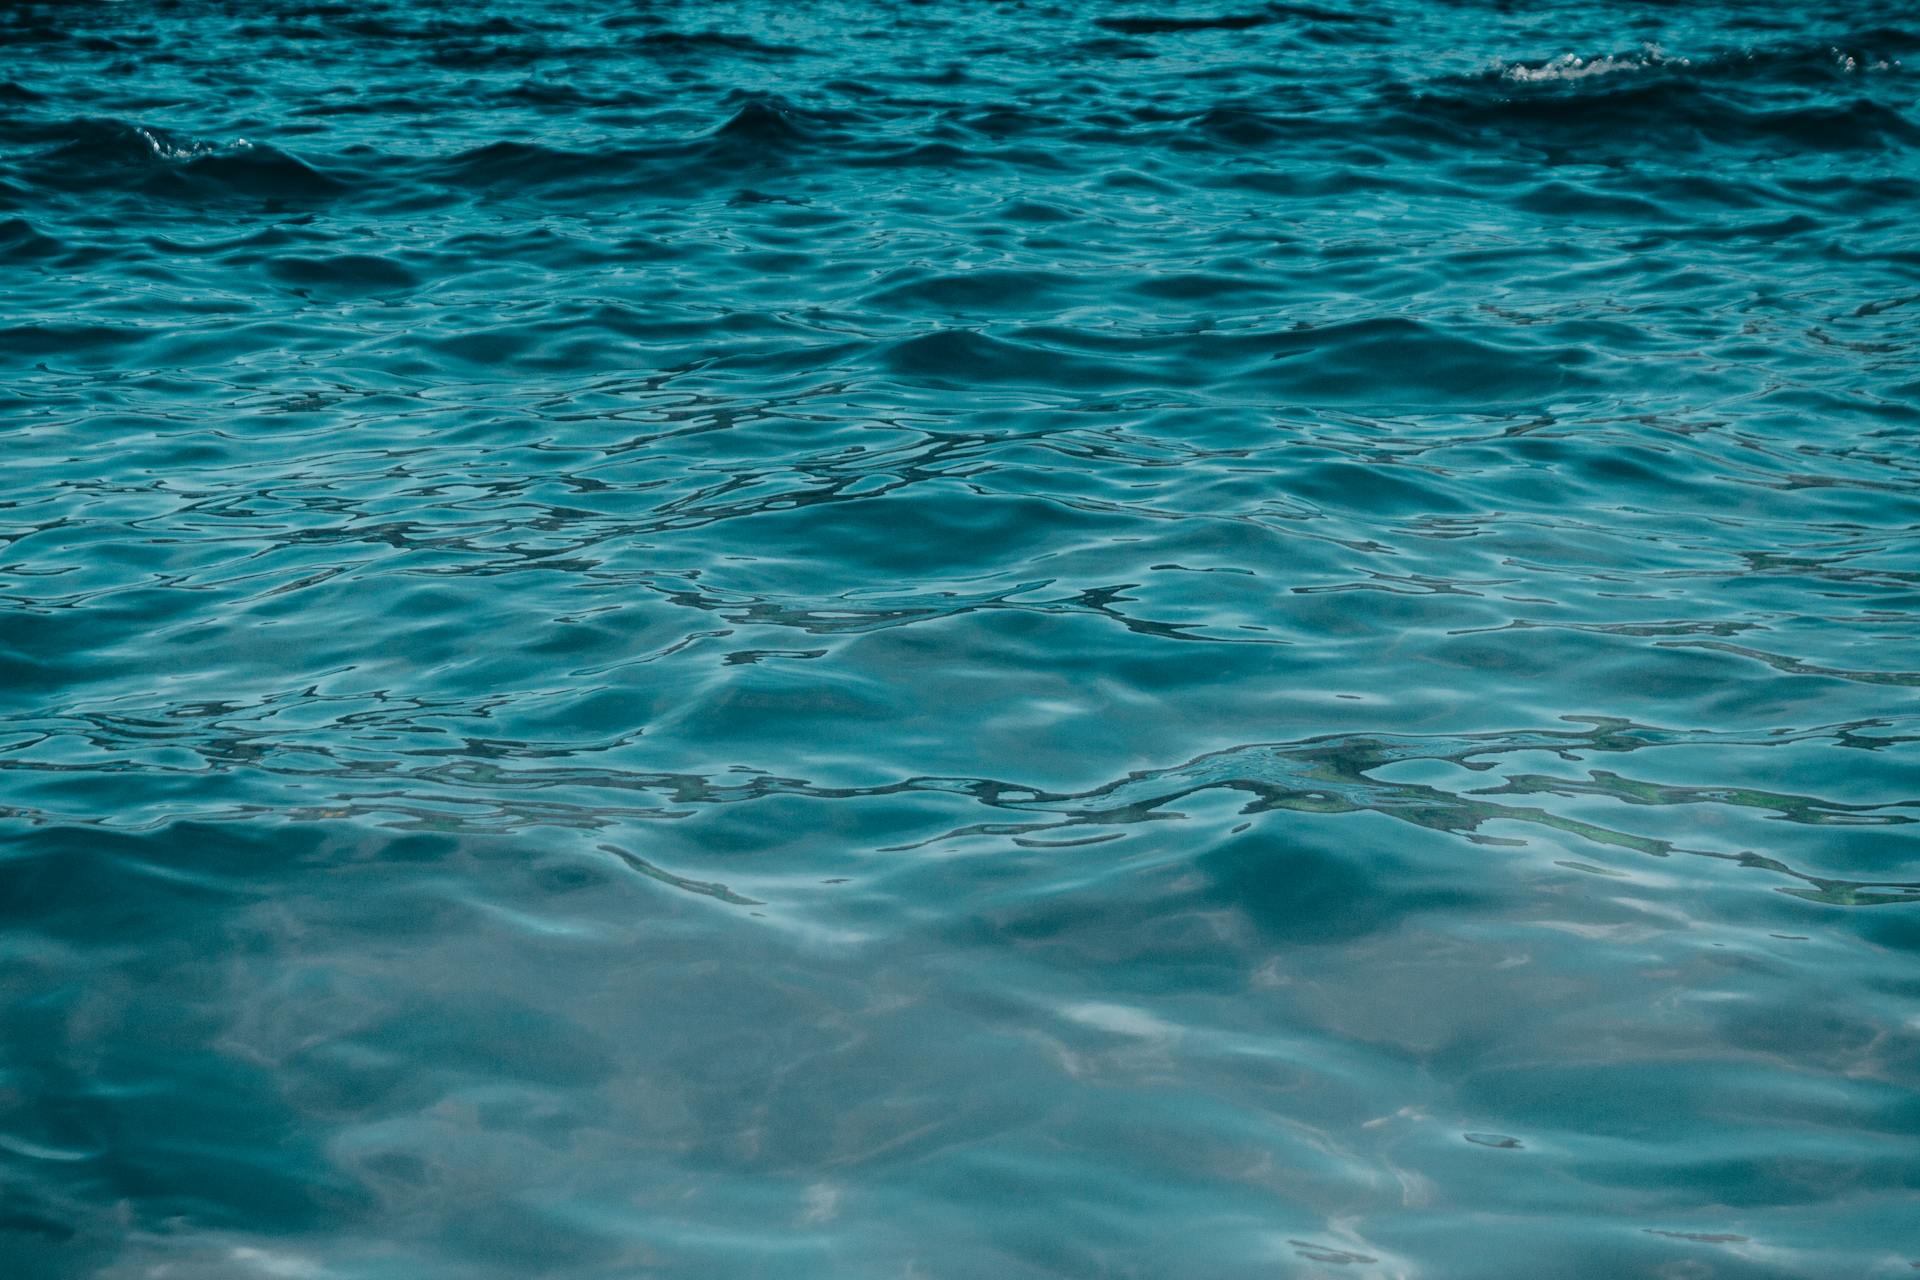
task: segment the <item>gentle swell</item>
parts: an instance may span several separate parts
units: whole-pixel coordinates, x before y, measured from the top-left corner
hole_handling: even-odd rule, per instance
[[[1272,3],[784,4],[193,2],[0,7],[0,1280],[736,1277],[1812,1277],[1911,1274],[1920,1065],[1911,958],[1920,941],[1920,243],[1920,30],[1911,4]]]

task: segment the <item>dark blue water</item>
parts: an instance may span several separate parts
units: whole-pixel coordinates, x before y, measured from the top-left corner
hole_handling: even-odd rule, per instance
[[[1238,1277],[1896,1277],[1920,1262],[1920,10],[1898,0],[1827,5],[1315,0],[1314,4],[218,3],[0,5],[0,1275],[10,1280]]]

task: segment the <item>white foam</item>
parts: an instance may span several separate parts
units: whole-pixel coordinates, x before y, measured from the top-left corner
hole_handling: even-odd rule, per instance
[[[189,160],[223,151],[249,151],[253,144],[245,138],[239,138],[226,146],[202,141],[177,140],[147,128],[136,126],[135,131],[156,158],[168,161]]]
[[[1644,45],[1641,55],[1609,55],[1590,59],[1569,53],[1538,66],[1518,63],[1507,64],[1502,71],[1503,78],[1523,83],[1583,80],[1589,77],[1642,71],[1662,65],[1689,66],[1687,59],[1667,59],[1659,45]]]

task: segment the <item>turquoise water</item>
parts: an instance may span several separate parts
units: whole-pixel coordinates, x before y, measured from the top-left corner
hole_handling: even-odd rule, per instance
[[[0,7],[0,1277],[129,1280],[589,1278],[1896,1277],[1920,1265],[1920,964],[1920,14],[1880,0],[1810,14],[1754,3],[877,4],[181,3]]]

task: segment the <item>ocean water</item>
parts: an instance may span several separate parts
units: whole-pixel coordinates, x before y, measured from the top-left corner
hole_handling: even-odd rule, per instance
[[[921,3],[139,2],[0,6],[0,1278],[210,1280],[1221,1278],[1893,1277],[1920,1263],[1920,10],[1897,0],[1831,6],[1404,0]]]

